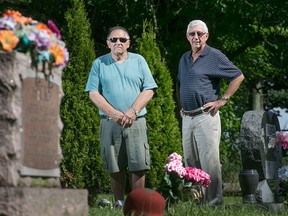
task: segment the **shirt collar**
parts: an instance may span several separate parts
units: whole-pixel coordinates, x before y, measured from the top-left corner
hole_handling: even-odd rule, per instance
[[[204,56],[208,54],[210,48],[211,47],[206,44],[202,52],[201,52],[199,56]],[[189,56],[187,56],[192,58],[192,50],[189,51]]]

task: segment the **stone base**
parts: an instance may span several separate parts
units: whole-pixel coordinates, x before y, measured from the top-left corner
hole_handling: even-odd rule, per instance
[[[71,189],[51,188],[30,188],[8,187],[0,187],[0,216],[41,216],[39,215],[47,216],[88,216],[88,191],[86,190]]]

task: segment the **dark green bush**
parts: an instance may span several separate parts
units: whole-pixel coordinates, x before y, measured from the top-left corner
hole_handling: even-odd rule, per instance
[[[153,188],[158,186],[164,174],[164,166],[167,162],[167,158],[171,152],[177,152],[182,155],[181,138],[179,124],[175,115],[175,102],[173,98],[173,82],[165,63],[161,58],[161,53],[155,41],[153,29],[151,24],[144,21],[142,37],[138,39],[137,43],[138,47],[138,52],[146,59],[154,78],[158,86],[154,98],[149,103],[147,107],[148,112],[147,114],[148,134],[151,156],[151,169],[147,174],[147,187]]]
[[[103,167],[100,154],[99,135],[99,119],[98,110],[90,100],[88,94],[83,93],[92,63],[95,58],[94,48],[94,44],[91,38],[90,24],[87,18],[83,2],[80,0],[71,0],[72,6],[65,14],[67,22],[67,29],[65,29],[66,36],[65,41],[70,54],[70,60],[63,72],[63,86],[64,96],[62,100],[61,108],[60,112],[62,121],[64,125],[61,138],[61,144],[63,156],[61,167],[61,182],[63,187],[76,188],[85,188],[89,190],[89,194],[92,195],[99,192],[103,193],[109,191],[110,185],[105,171]]]

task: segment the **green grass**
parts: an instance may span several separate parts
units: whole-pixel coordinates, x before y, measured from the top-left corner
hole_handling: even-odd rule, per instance
[[[269,210],[260,205],[244,204],[242,202],[242,198],[239,196],[231,196],[227,197],[224,197],[224,205],[215,207],[203,206],[197,206],[192,202],[180,202],[170,208],[166,211],[165,216],[192,216],[190,215],[221,216],[264,216],[287,215],[287,211],[277,211]],[[102,208],[90,207],[89,212],[89,216],[123,216],[123,212],[119,210],[115,210],[110,208]],[[98,197],[97,201],[105,198],[111,201],[112,197],[111,195],[102,195]]]

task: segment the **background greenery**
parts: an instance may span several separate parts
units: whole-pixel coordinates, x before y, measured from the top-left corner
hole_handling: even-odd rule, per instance
[[[90,101],[84,89],[93,59],[109,51],[106,46],[106,35],[109,28],[116,25],[123,25],[129,30],[132,41],[131,51],[140,53],[146,58],[149,65],[159,87],[155,96],[148,106],[148,115],[149,141],[151,148],[152,168],[147,177],[147,187],[156,188],[163,174],[162,170],[168,154],[174,151],[181,153],[180,119],[178,113],[178,106],[175,87],[176,81],[178,62],[182,54],[190,48],[185,36],[186,29],[189,22],[194,19],[201,19],[207,23],[210,34],[208,44],[219,49],[229,57],[243,72],[246,78],[241,87],[225,107],[221,108],[221,115],[223,135],[221,141],[221,156],[224,182],[233,181],[241,168],[239,145],[239,135],[241,119],[244,112],[253,109],[262,109],[269,110],[275,107],[288,108],[287,100],[288,38],[287,18],[288,2],[269,0],[262,1],[252,0],[209,0],[205,1],[191,0],[110,0],[17,0],[11,1],[0,0],[0,12],[10,9],[18,10],[24,15],[47,23],[47,19],[52,19],[59,27],[70,54],[70,62],[63,72],[63,89],[65,94],[61,107],[61,115],[64,125],[61,141],[63,155],[61,180],[63,187],[88,188],[91,202],[98,193],[108,192],[110,188],[107,176],[103,168],[100,154],[98,129],[99,121],[98,110]],[[223,81],[223,90],[228,85]]]

